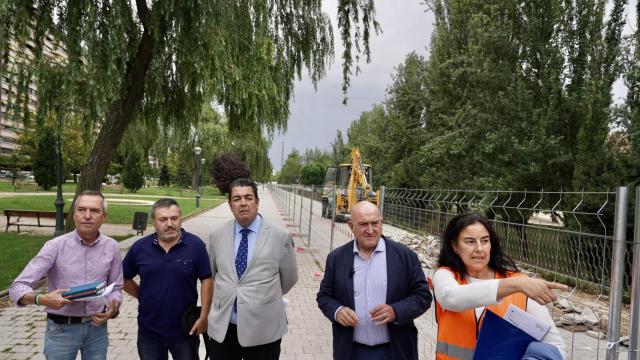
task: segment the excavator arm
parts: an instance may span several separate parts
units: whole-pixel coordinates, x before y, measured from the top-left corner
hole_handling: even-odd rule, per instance
[[[365,167],[362,161],[360,152],[358,148],[354,148],[351,153],[351,174],[347,190],[348,208],[349,214],[351,211],[351,207],[361,200],[367,200],[376,199],[376,195],[372,190],[372,186],[368,183],[365,171]]]

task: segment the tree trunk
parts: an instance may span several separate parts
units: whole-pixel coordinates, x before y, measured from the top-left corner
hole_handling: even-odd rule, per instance
[[[145,29],[135,56],[128,64],[122,91],[122,97],[113,103],[106,114],[105,122],[100,130],[90,154],[83,168],[71,208],[80,192],[88,190],[100,191],[102,180],[106,174],[110,163],[123,137],[125,130],[133,120],[136,112],[142,101],[144,94],[145,77],[153,57],[154,41],[148,29]],[[73,230],[75,226],[72,221],[68,221],[65,227],[66,232]]]

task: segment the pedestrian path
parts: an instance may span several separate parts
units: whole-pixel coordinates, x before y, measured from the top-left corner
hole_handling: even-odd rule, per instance
[[[295,238],[296,247],[300,247],[298,254],[299,281],[286,297],[289,301],[287,308],[289,331],[282,341],[282,359],[331,359],[332,349],[331,323],[318,310],[315,299],[329,246],[330,236],[330,224],[317,218],[312,231],[312,249],[302,249],[307,241],[300,237]],[[30,306],[21,308],[11,307],[0,310],[0,359],[42,359],[43,339],[45,321],[44,314],[38,307]],[[137,331],[137,300],[125,294],[120,316],[116,319],[109,322],[109,359],[137,359],[136,345]],[[228,204],[224,203],[217,207],[191,218],[183,223],[184,228],[206,240],[211,229],[232,218]],[[260,213],[266,218],[288,229],[293,233],[300,231],[291,225],[280,212],[267,190],[260,189]],[[427,345],[433,342],[427,339],[433,331],[432,321],[428,314],[419,319],[421,339],[420,346],[421,359],[432,359],[433,350]],[[349,240],[343,229],[334,236],[334,248]],[[134,237],[120,243],[123,254],[139,237]],[[201,355],[205,354],[201,345]]]
[[[286,297],[289,301],[287,308],[289,331],[282,341],[282,359],[331,359],[332,353],[331,323],[318,310],[315,299],[327,255],[331,247],[335,248],[350,240],[351,234],[346,224],[335,224],[333,240],[331,234],[331,222],[314,213],[312,217],[311,239],[310,248],[303,247],[309,242],[307,236],[297,234],[308,232],[307,224],[303,223],[302,230],[292,224],[301,224],[298,216],[294,221],[293,214],[286,214],[277,206],[268,190],[260,189],[260,212],[266,218],[290,230],[300,251],[297,254],[300,278],[297,284]],[[44,314],[38,307],[29,306],[21,308],[12,307],[0,309],[0,359],[43,359],[42,351],[45,320]],[[137,359],[136,345],[137,333],[137,300],[125,294],[120,316],[116,319],[109,322],[109,359]],[[196,234],[206,241],[211,230],[233,217],[227,204],[223,202],[220,206],[188,219],[182,224],[186,229]],[[421,360],[434,358],[435,348],[436,327],[432,307],[415,322],[419,332],[419,354]],[[569,358],[586,359],[604,358],[604,348],[594,347],[594,341],[580,333],[561,332],[567,344],[574,344]],[[120,243],[123,254],[139,237],[133,237]],[[619,359],[626,358],[626,353],[619,353]],[[205,352],[202,345],[200,351],[202,359]],[[384,226],[389,232],[394,230],[388,225]],[[315,203],[313,208],[320,209],[319,204]]]

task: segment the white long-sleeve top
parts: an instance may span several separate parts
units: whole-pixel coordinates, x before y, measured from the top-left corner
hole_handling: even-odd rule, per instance
[[[447,310],[457,312],[475,307],[476,317],[480,317],[486,306],[498,304],[497,295],[500,279],[478,279],[467,276],[468,284],[460,285],[456,280],[452,272],[445,269],[438,269],[434,274],[432,279],[435,293],[435,298],[440,306]],[[541,341],[556,346],[560,352],[563,359],[567,358],[564,342],[547,309],[535,301],[528,299],[527,304],[527,312],[539,319],[552,325],[551,328]]]

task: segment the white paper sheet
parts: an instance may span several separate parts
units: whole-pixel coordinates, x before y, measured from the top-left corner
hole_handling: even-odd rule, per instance
[[[539,341],[543,338],[550,329],[551,325],[541,321],[525,311],[514,305],[510,305],[505,315],[504,319],[508,321],[525,332]]]

